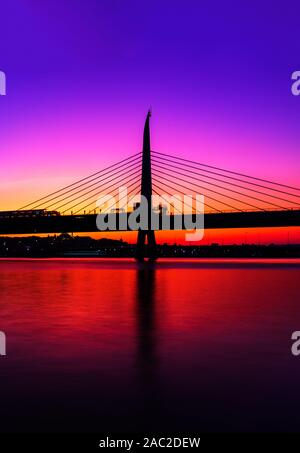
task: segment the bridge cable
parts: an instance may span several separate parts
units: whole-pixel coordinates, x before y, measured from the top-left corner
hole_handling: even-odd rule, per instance
[[[163,189],[156,184],[153,186],[159,190],[164,191],[166,195],[168,195],[172,198],[174,198],[180,201],[182,201],[182,200],[168,192]],[[206,203],[203,203],[204,205],[217,212],[222,213],[222,211]],[[153,192],[161,198],[163,198],[168,204],[169,200],[164,197],[165,196],[160,194],[154,189],[153,188]],[[197,213],[197,211],[195,207],[188,204],[189,203],[183,203],[190,208],[195,211],[196,215]],[[175,206],[173,204],[173,208],[177,210],[180,214],[182,214],[182,210],[180,210]],[[185,195],[185,194],[179,191],[178,190],[179,194]],[[202,213],[203,212],[199,213],[202,214]]]
[[[121,164],[126,162],[136,156],[141,155],[141,152],[138,152],[129,157],[107,167],[84,178],[81,179],[58,190],[51,193],[28,204],[18,209],[19,210],[23,210],[32,205],[48,198],[51,196],[61,192],[65,190],[91,178],[107,170],[109,170]]]
[[[127,198],[127,200],[125,200],[125,202],[121,207],[120,209],[123,209],[124,205],[125,207],[128,200],[129,202],[128,197],[139,188],[140,184],[140,181],[138,184],[125,195],[118,200],[118,204],[119,203],[125,198]],[[117,204],[116,200],[110,207],[115,206]],[[104,213],[101,209],[101,214],[105,213],[105,210]],[[139,194],[135,194],[135,196],[137,195]],[[113,194],[112,197],[114,197]],[[96,199],[95,202],[97,201]],[[89,213],[91,212],[90,210]]]
[[[293,194],[289,192],[284,191],[256,183],[250,181],[246,181],[241,179],[211,171],[203,168],[199,169],[193,165],[189,165],[185,163],[177,162],[173,160],[165,158],[161,158],[160,156],[156,156],[157,158],[162,159],[168,162],[175,163],[179,165],[184,165],[184,167],[188,167],[199,171],[199,170],[208,173],[223,177],[224,178],[235,180],[243,183],[260,187],[264,188],[268,190],[277,192],[281,193],[298,198],[300,198],[300,195]],[[253,179],[257,179],[255,178],[253,177]]]
[[[208,195],[205,195],[205,198],[207,198],[222,204],[231,208],[235,211],[238,211],[243,212],[243,210],[236,207],[225,202],[215,198]],[[187,190],[192,190],[179,183],[175,183],[178,185],[182,187]],[[259,210],[263,210],[263,209],[256,207],[258,206],[250,205],[249,203],[245,203],[252,207]],[[172,187],[168,184],[167,183],[167,187],[172,189],[175,190],[177,190]],[[157,179],[156,182],[158,182]],[[224,196],[226,195],[221,195]]]
[[[169,192],[164,189],[163,189],[159,186],[157,181],[155,181],[154,186],[155,187],[160,190],[166,193],[166,194],[179,200],[177,196],[176,198],[176,194],[174,195],[173,195]],[[210,205],[205,202],[204,201],[204,205],[217,212],[222,213],[222,211]],[[186,203],[186,205],[195,211],[197,210],[192,206]],[[178,193],[183,195],[187,195],[185,193],[179,190],[177,190]],[[162,195],[160,196],[163,198],[164,198]],[[173,190],[172,188],[169,189]],[[179,211],[178,208],[177,211]],[[181,199],[180,200],[181,202]]]
[[[241,189],[256,193],[286,202],[300,207],[300,203],[286,199],[287,198],[278,197],[277,195],[271,194],[247,187],[231,182],[225,181],[218,178],[197,173],[190,170],[186,170],[182,168],[175,165],[169,164],[171,163],[166,163],[152,159],[152,166],[159,169],[168,170],[172,167],[172,173],[175,173],[185,177],[211,185],[222,188],[224,190],[230,191],[259,201],[263,201],[261,199],[248,194],[233,190],[233,189],[218,185],[191,175],[190,173],[206,178],[210,179],[232,186],[241,188]],[[264,201],[264,203],[273,204],[267,201]],[[182,173],[182,171],[188,172],[188,174]],[[176,171],[176,169],[181,170],[181,172]]]
[[[95,194],[93,195],[88,197],[73,205],[69,208],[62,212],[63,214],[68,211],[69,211],[91,199],[92,196],[95,201],[94,197],[97,195]],[[103,187],[103,189],[101,185],[102,190],[107,190],[111,188],[111,187],[115,187],[115,181],[114,183],[110,185],[107,187]],[[93,203],[89,203],[87,206],[87,207],[91,205]],[[83,197],[79,197],[78,199],[82,198]],[[97,200],[99,197],[98,195]],[[94,188],[93,191],[95,190]],[[84,209],[86,208],[81,208]],[[116,190],[118,190],[117,188]]]
[[[156,170],[161,174],[163,174],[169,177],[175,177],[176,179],[195,186],[204,190],[207,190],[227,198],[252,207],[259,209],[258,207],[251,204],[243,200],[224,194],[212,189],[207,188],[197,184],[185,180],[177,176],[173,176],[173,175],[160,170]],[[239,195],[254,199],[263,203],[266,203],[281,209],[288,209],[277,204],[267,201],[262,200],[256,197],[250,196],[246,194],[241,194],[241,193],[234,190],[229,189],[225,187],[204,181],[201,181],[206,184],[216,186],[224,190],[225,190],[239,194]]]
[[[92,187],[98,184],[102,181],[109,179],[112,175],[116,175],[125,171],[125,173],[132,168],[131,165],[136,163],[140,164],[142,162],[135,162],[135,160],[141,158],[137,158],[131,161],[129,165],[127,163],[125,168],[115,170],[110,173],[104,173],[109,175],[103,178],[103,174],[94,178],[88,182],[80,184],[76,187],[72,188],[61,194],[51,198],[47,203],[52,202],[50,201],[56,200],[55,202],[45,207],[46,210],[69,198],[85,190],[90,187]],[[36,209],[43,204],[40,204],[33,207],[32,209]],[[97,182],[90,184],[90,182],[95,181]],[[76,190],[81,187],[83,187],[79,190]],[[123,163],[122,167],[125,165]],[[70,194],[66,196],[66,194]]]
[[[92,189],[85,192],[86,188],[80,190],[72,194],[65,197],[61,200],[58,202],[60,203],[70,198],[74,195],[75,195],[84,191],[80,196],[73,198],[66,203],[58,205],[60,206],[55,210],[58,210],[70,203],[71,203],[76,200],[81,198],[87,194],[99,189],[99,187],[105,186],[110,183],[110,182],[119,180],[123,178],[127,173],[128,175],[128,169],[122,169],[122,174],[109,179],[108,181],[103,184],[102,182],[93,183],[92,185],[87,187],[97,186]],[[141,171],[139,166],[137,166],[133,168],[135,171],[136,167],[137,169],[138,170],[133,173],[132,172],[132,168],[129,169],[130,173],[129,175],[137,174],[137,173]],[[57,206],[56,202],[51,205],[46,206],[46,210],[55,204]]]
[[[88,207],[92,204],[96,203],[98,199],[98,198],[95,200],[94,200],[90,203],[74,213],[75,214],[76,214],[82,210],[82,209],[86,209]],[[134,183],[128,186],[127,188],[129,188],[133,186],[135,182],[134,180]],[[138,183],[137,187],[139,187],[139,184],[141,183]]]
[[[280,183],[264,179],[241,173],[232,171],[218,167],[213,166],[193,161],[185,158],[181,158],[176,156],[170,156],[174,159],[180,160],[198,165],[217,170],[244,177],[257,180],[263,182],[287,188],[298,191],[300,191],[300,188],[292,186],[287,185]],[[154,153],[169,157],[169,156],[170,155],[153,150],[151,151],[154,152]]]

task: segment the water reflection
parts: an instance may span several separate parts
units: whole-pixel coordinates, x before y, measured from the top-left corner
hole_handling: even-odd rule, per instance
[[[136,274],[136,317],[137,327],[136,336],[137,358],[137,366],[140,382],[142,411],[147,412],[149,423],[152,418],[153,421],[159,412],[159,402],[161,398],[161,393],[159,387],[159,380],[158,373],[159,369],[158,356],[156,306],[157,301],[156,294],[157,289],[156,284],[157,272],[155,263],[145,263],[139,264]]]
[[[147,375],[155,368],[157,360],[156,353],[155,337],[156,321],[155,317],[156,291],[156,273],[155,264],[151,263],[149,265],[145,263],[142,268],[139,268],[136,273],[136,308],[137,330],[137,356],[140,367]]]
[[[166,429],[170,431],[207,430],[248,430],[255,426],[267,429],[298,429],[299,418],[295,408],[300,404],[298,388],[300,377],[299,361],[290,353],[290,335],[299,327],[295,324],[299,316],[299,262],[253,260],[185,261],[168,260],[139,264],[129,260],[0,260],[0,329],[7,334],[8,355],[0,360],[0,386],[1,392],[0,429],[46,431],[61,430],[82,431],[153,432]]]

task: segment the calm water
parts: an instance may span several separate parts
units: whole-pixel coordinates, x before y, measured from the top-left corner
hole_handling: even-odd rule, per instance
[[[7,334],[7,357],[0,357],[0,430],[127,431],[175,430],[189,431],[252,430],[300,430],[300,357],[293,357],[290,352],[292,331],[300,330],[300,260],[290,262],[282,260],[194,260],[188,261],[162,260],[154,265],[139,265],[130,260],[63,259],[59,260],[0,260],[0,329]]]

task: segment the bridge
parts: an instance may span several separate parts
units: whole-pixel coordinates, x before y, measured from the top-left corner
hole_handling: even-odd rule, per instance
[[[177,204],[186,194],[204,194],[204,219],[205,229],[276,227],[300,226],[300,188],[295,187],[202,163],[185,158],[164,153],[151,149],[150,140],[150,112],[148,112],[144,129],[142,151],[134,154],[107,167],[60,189],[35,200],[16,210],[13,215],[0,212],[0,235],[53,233],[98,232],[97,219],[104,223],[113,210],[116,222],[114,231],[135,230],[127,226],[130,214],[137,209],[138,203],[133,207],[129,208],[130,203],[142,196],[147,200],[149,219],[156,216],[158,228],[153,229],[149,222],[146,227],[135,228],[138,232],[137,245],[137,258],[142,260],[147,256],[151,259],[156,259],[155,229],[162,229],[163,206],[152,206],[152,195],[158,195],[163,202],[172,200],[171,209],[163,215],[168,218],[168,229],[173,231],[182,219],[182,211]],[[117,201],[107,209],[97,206],[97,201],[100,195],[110,193]],[[194,222],[199,214],[194,204],[190,204],[189,215]],[[128,188],[126,197],[117,199],[120,186]],[[183,230],[185,225],[181,221]]]

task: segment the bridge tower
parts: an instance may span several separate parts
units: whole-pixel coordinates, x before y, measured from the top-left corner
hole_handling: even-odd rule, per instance
[[[149,109],[146,119],[144,128],[143,141],[142,175],[141,182],[141,195],[144,196],[148,203],[148,230],[139,230],[138,233],[136,255],[137,260],[142,261],[147,257],[151,260],[156,260],[157,256],[156,243],[154,230],[151,230],[152,197],[152,187],[151,164],[150,130],[150,122],[151,112]],[[146,239],[147,241],[147,249],[146,246]]]

